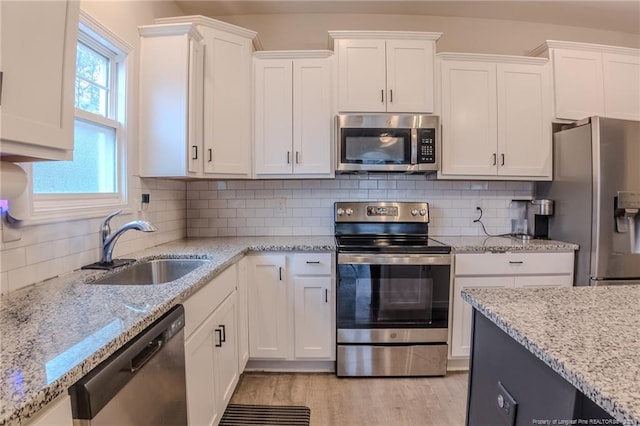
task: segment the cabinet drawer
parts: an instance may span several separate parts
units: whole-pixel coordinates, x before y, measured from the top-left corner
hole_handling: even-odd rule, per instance
[[[536,275],[543,274],[572,274],[574,267],[574,254],[571,252],[548,252],[544,253],[492,253],[470,254],[455,254],[455,275],[517,275],[532,274]]]
[[[332,275],[332,253],[305,253],[303,254],[295,254],[292,258],[291,265],[293,274],[298,275]]]
[[[182,303],[185,309],[185,339],[189,337],[193,332],[226,298],[230,294],[235,290],[237,283],[237,268],[235,264],[225,270],[210,282],[201,288]]]

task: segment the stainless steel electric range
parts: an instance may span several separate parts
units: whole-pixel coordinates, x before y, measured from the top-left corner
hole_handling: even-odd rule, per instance
[[[451,270],[451,247],[428,237],[429,209],[428,203],[414,202],[337,202],[335,206],[335,232],[337,247],[337,376],[432,376],[446,374],[450,282]]]

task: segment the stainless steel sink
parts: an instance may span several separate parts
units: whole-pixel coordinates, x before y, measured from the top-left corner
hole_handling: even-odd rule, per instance
[[[119,272],[107,275],[89,283],[94,284],[129,285],[150,285],[167,283],[178,279],[210,261],[207,259],[155,259],[136,263]]]

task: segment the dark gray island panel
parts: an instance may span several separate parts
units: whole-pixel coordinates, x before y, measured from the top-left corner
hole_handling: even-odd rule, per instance
[[[504,425],[563,424],[620,424],[578,390],[478,311],[474,308],[467,414],[467,426]]]

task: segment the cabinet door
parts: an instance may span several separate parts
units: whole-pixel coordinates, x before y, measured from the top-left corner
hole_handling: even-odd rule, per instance
[[[3,159],[13,161],[25,161],[35,159],[71,159],[74,145],[74,96],[77,34],[78,30],[79,1],[32,2],[28,1],[2,1],[2,65],[1,134]]]
[[[255,157],[255,168],[256,174],[290,174],[292,170],[292,127],[293,123],[292,104],[292,61],[287,59],[256,59],[255,64]]]
[[[496,65],[492,63],[456,61],[441,61],[442,80],[442,175],[495,175],[497,162],[497,113],[496,90]]]
[[[640,120],[640,56],[636,56],[604,53],[603,58],[604,100],[604,109],[606,117],[634,120]]]
[[[295,358],[330,358],[332,354],[332,341],[334,334],[331,318],[332,307],[331,276],[322,277],[300,276],[294,276],[294,298]]]
[[[555,97],[555,112],[556,118],[573,120],[577,120],[594,115],[604,115],[603,71],[602,66],[602,54],[597,52],[567,50],[563,49],[554,49],[553,53]]]
[[[338,109],[342,112],[386,112],[386,101],[385,40],[371,40],[355,39],[353,40],[338,40]]]
[[[66,394],[60,396],[55,400],[50,403],[34,418],[26,423],[30,426],[73,426],[74,422],[72,414],[70,395]]]
[[[470,354],[470,346],[472,327],[472,320],[473,310],[470,304],[464,301],[460,295],[462,290],[469,288],[504,288],[513,287],[514,278],[510,276],[505,277],[456,277],[454,281],[454,292],[452,308],[453,309],[452,318],[451,347],[451,356],[456,357],[468,357]]]
[[[205,147],[204,168],[205,173],[239,176],[251,176],[251,124],[252,120],[251,99],[251,43],[249,39],[202,26],[199,26],[205,38],[204,143]]]
[[[216,403],[218,412],[223,413],[230,400],[239,379],[238,368],[238,348],[236,320],[237,320],[236,301],[236,294],[233,293],[218,307],[212,316],[213,317],[215,345],[214,354],[216,391],[217,399]]]
[[[497,67],[498,121],[498,175],[526,177],[551,177],[552,169],[552,142],[550,84],[549,79],[548,66],[522,64],[500,63]]]
[[[331,113],[331,82],[330,63],[328,59],[297,59],[293,63],[293,171],[297,174],[331,174],[331,163],[332,129],[333,117]]]
[[[434,60],[434,42],[419,40],[387,40],[386,45],[387,98],[387,112],[399,112],[430,113],[434,111],[434,90],[433,86],[434,76],[433,64]]]
[[[203,146],[203,104],[204,96],[203,92],[204,86],[204,63],[204,47],[200,41],[190,40],[189,61],[188,94],[188,133],[187,140],[188,172],[196,176],[201,176],[203,172],[203,159],[204,155]]]
[[[286,266],[286,255],[261,255],[251,257],[251,268],[249,280],[249,322],[250,354],[251,358],[268,358],[283,359],[288,357],[290,341],[288,322],[288,315],[290,304],[288,297]]]
[[[238,335],[238,362],[239,360],[238,371],[240,374],[243,372],[249,358],[249,344],[248,311],[248,289],[247,268],[248,260],[245,256],[238,264],[237,302],[238,308],[237,306],[238,317],[237,321]]]
[[[214,360],[214,351],[217,337],[215,330],[218,325],[215,317],[211,315],[185,342],[185,367],[186,375],[188,419],[190,425],[214,425],[219,422],[221,414],[216,403],[218,399],[216,387],[216,376]]]

